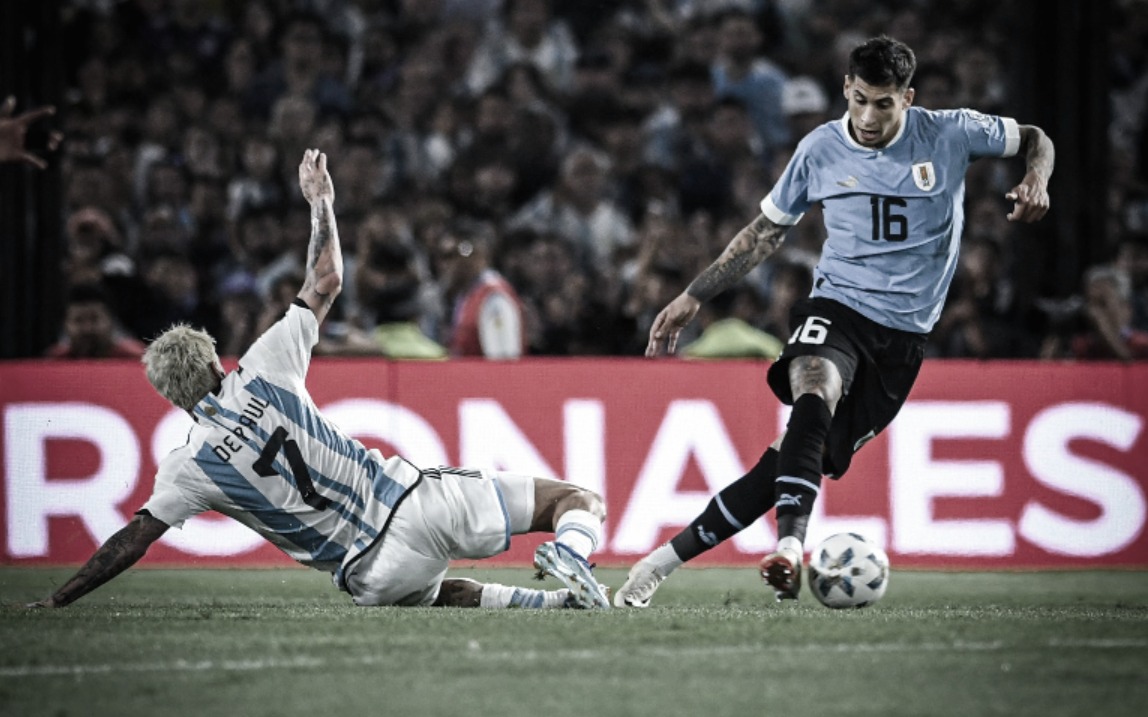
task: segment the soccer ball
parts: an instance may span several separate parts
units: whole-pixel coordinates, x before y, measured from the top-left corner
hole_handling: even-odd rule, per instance
[[[812,552],[809,563],[810,588],[817,600],[829,608],[861,608],[877,602],[885,593],[888,583],[890,565],[886,552],[856,533],[839,533],[825,539]]]

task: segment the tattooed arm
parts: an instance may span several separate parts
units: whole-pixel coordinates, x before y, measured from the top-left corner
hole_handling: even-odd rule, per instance
[[[1019,184],[1006,193],[1006,198],[1014,202],[1013,211],[1006,217],[1011,221],[1034,222],[1042,218],[1049,209],[1050,201],[1047,189],[1047,185],[1053,171],[1055,156],[1054,146],[1051,140],[1040,128],[1033,125],[1021,125],[1019,128],[1021,136],[1020,152],[1024,155],[1026,166],[1026,174]]]
[[[778,248],[788,227],[776,224],[760,213],[751,223],[738,232],[719,257],[692,282],[687,289],[661,311],[651,327],[645,355],[652,357],[659,353],[661,344],[664,340],[667,353],[674,353],[680,332],[694,317],[702,304],[734,285]]]
[[[168,529],[168,525],[148,514],[138,514],[127,525],[108,539],[76,574],[50,597],[28,605],[28,607],[64,607],[109,581],[137,562],[154,542]]]
[[[307,150],[299,168],[300,189],[311,206],[312,231],[307,253],[305,282],[298,295],[313,311],[320,324],[324,319],[342,288],[343,266],[340,243],[333,210],[334,192],[332,180],[327,171],[327,156],[317,150]]]

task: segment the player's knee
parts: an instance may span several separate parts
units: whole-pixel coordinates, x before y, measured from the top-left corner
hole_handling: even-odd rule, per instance
[[[795,359],[790,365],[790,380],[793,396],[795,401],[804,395],[813,395],[822,399],[832,414],[834,410],[843,393],[843,381],[839,371],[834,363],[826,358],[818,356],[802,356]]]
[[[603,522],[606,516],[606,509],[605,502],[599,494],[591,490],[568,484],[569,493],[560,500],[557,513],[560,515],[566,511],[578,509],[587,511]]]
[[[599,494],[591,490],[574,485],[564,481],[537,478],[535,482],[535,512],[531,530],[549,530],[563,513],[572,510],[584,510],[601,520],[605,520],[606,514],[605,502]]]

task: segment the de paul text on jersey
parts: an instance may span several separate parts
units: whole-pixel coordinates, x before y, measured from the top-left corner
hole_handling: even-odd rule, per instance
[[[226,435],[220,445],[211,445],[212,452],[221,460],[225,462],[230,462],[231,457],[242,449],[244,444],[251,439],[245,428],[254,428],[258,419],[262,417],[270,403],[251,395],[241,414],[237,418],[237,425],[233,425],[230,429],[231,435]]]

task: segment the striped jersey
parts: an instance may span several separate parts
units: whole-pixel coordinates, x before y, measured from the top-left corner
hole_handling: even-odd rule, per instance
[[[928,333],[939,317],[956,267],[962,229],[965,173],[971,161],[984,156],[1010,157],[1017,153],[1021,138],[1016,120],[964,109],[933,111],[910,106],[894,139],[878,150],[860,145],[849,135],[849,115],[818,127],[801,140],[778,182],[760,204],[763,214],[778,225],[793,226],[812,205],[821,202],[827,235],[814,275],[813,296],[832,298],[884,326],[916,333]]]
[[[181,527],[185,520],[208,509],[220,512],[248,526],[298,562],[333,574],[336,585],[346,590],[342,569],[380,536],[394,507],[421,476],[418,468],[398,456],[385,460],[377,450],[369,450],[323,417],[304,386],[312,348],[318,340],[318,323],[311,310],[292,304],[284,317],[265,332],[239,360],[239,368],[226,376],[218,393],[209,394],[195,406],[188,442],[160,462],[152,495],[142,509],[170,526]]]

